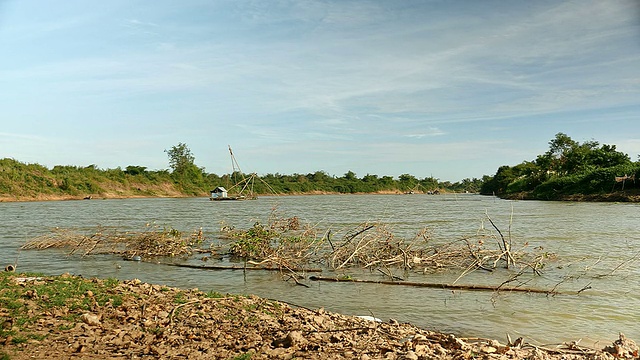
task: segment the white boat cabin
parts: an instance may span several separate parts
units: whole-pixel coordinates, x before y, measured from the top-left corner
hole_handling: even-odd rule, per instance
[[[223,187],[219,186],[212,190],[211,191],[210,199],[217,199],[228,198],[228,191]]]

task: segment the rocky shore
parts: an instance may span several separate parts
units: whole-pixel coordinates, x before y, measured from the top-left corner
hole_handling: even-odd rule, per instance
[[[546,347],[534,346],[521,339],[514,339],[512,344],[502,344],[495,340],[463,338],[421,329],[409,324],[402,324],[392,319],[377,320],[326,312],[322,309],[310,309],[269,299],[202,292],[196,289],[184,290],[132,280],[122,282],[115,280],[85,279],[67,274],[55,277],[36,276],[4,272],[0,279],[0,359],[125,359],[150,358],[173,359],[459,359],[601,359],[638,358],[638,348],[634,342],[621,335],[610,345],[602,349],[585,348],[574,343]]]

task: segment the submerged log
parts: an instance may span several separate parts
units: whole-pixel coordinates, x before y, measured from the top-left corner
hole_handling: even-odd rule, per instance
[[[231,266],[221,265],[208,265],[210,266],[200,265],[177,264],[167,263],[158,262],[154,264],[178,267],[198,269],[207,270],[252,270],[275,271],[283,271],[288,270],[298,272],[322,272],[322,269],[312,268],[307,269],[301,268],[296,268],[288,269],[290,268],[267,267],[258,267],[254,266],[250,267],[229,265]]]
[[[491,291],[523,292],[530,293],[541,293],[551,295],[561,294],[559,291],[547,290],[529,288],[481,285],[461,285],[457,284],[435,283],[410,282],[404,281],[369,280],[348,278],[329,277],[317,276],[309,276],[309,280],[318,281],[345,282],[365,283],[391,285],[398,285],[433,288],[460,290]]]

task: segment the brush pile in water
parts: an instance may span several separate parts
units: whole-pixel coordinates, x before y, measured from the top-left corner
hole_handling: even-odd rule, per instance
[[[84,256],[92,254],[119,254],[131,259],[135,256],[154,257],[169,257],[192,254],[194,247],[204,241],[204,236],[201,229],[195,231],[187,236],[174,228],[161,228],[152,224],[147,224],[145,231],[139,232],[121,231],[101,227],[96,231],[88,235],[67,229],[54,229],[52,233],[35,238],[23,245],[20,249],[35,249],[64,248],[71,249],[70,254],[80,253]]]

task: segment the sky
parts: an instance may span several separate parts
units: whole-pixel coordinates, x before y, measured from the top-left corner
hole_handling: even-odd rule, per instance
[[[56,165],[95,166],[104,169],[142,165],[153,171],[170,168],[166,150],[183,142],[192,152],[196,164],[210,173],[225,174],[233,170],[228,151],[229,144],[243,172],[263,174],[306,174],[321,171],[339,177],[352,170],[359,178],[368,174],[397,177],[402,174],[453,181],[495,174],[498,167],[532,160],[549,149],[548,143],[560,131],[579,142],[592,141],[613,145],[636,161],[640,152],[640,0],[515,1],[277,0],[92,1],[0,0],[0,157],[52,167]]]

